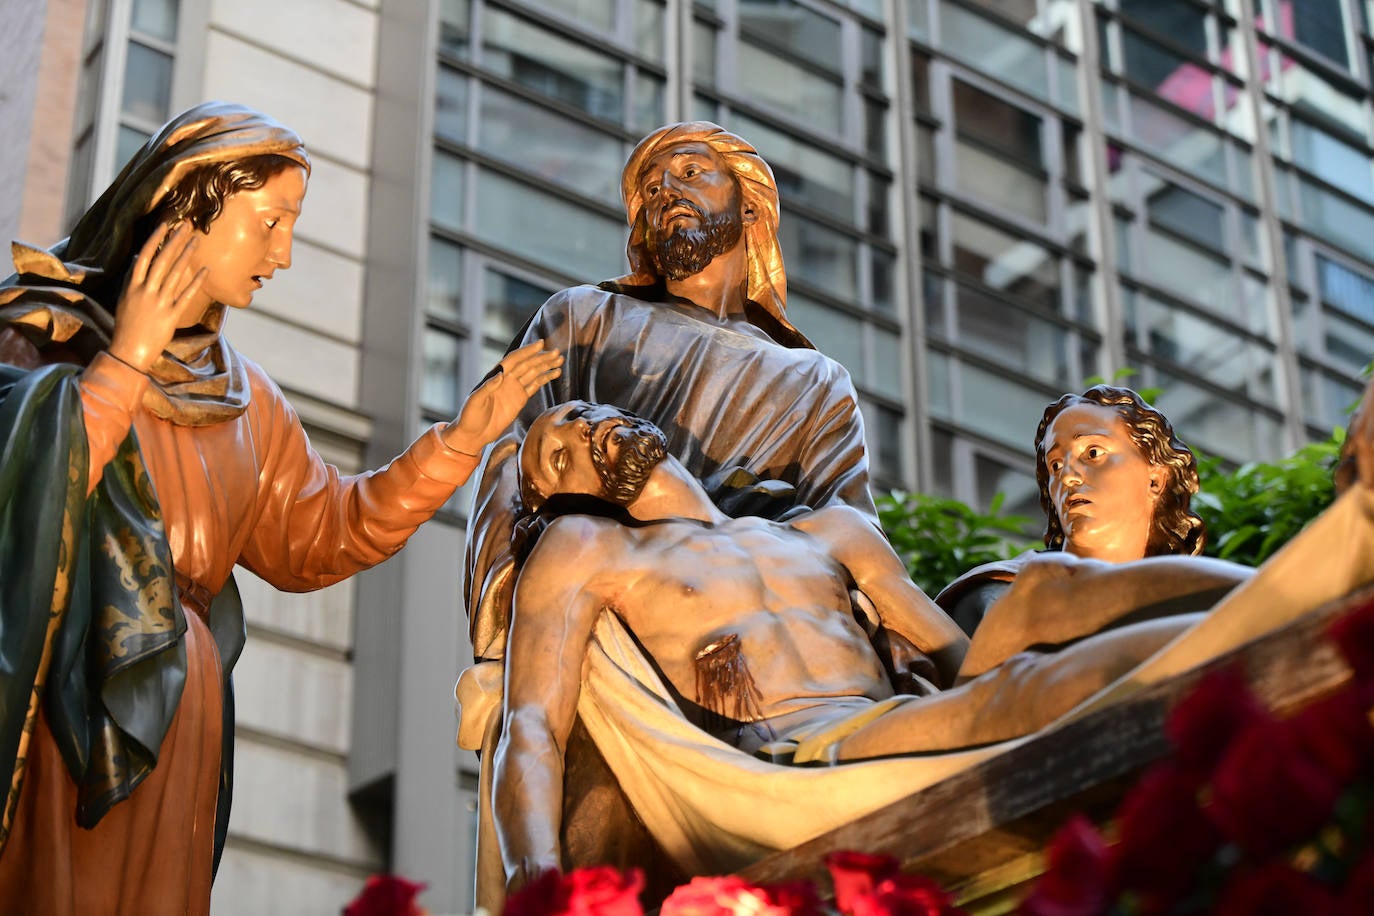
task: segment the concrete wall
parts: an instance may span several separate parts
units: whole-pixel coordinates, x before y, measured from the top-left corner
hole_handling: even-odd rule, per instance
[[[6,135],[0,147],[0,242],[5,243],[2,274],[9,274],[8,242],[14,238],[47,248],[63,235],[61,222],[71,141],[86,0],[0,0],[0,115],[0,124]]]

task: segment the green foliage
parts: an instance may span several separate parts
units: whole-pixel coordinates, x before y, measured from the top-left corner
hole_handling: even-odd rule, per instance
[[[972,567],[991,561],[1006,559],[1024,550],[1032,522],[1028,517],[1002,513],[1003,495],[999,493],[992,501],[987,513],[982,513],[955,499],[894,491],[877,499],[880,522],[895,550],[904,560],[914,582],[932,596]]]
[[[1310,444],[1276,463],[1247,463],[1233,472],[1221,471],[1219,458],[1199,458],[1200,491],[1191,504],[1208,525],[1206,554],[1256,567],[1274,553],[1334,499],[1332,472],[1345,436],[1344,429],[1336,429],[1328,440]]]

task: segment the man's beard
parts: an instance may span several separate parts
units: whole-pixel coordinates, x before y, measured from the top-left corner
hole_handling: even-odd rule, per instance
[[[677,228],[663,236],[655,232],[651,244],[651,252],[657,268],[671,280],[682,280],[701,272],[717,256],[731,250],[738,242],[743,232],[743,223],[737,207],[732,206],[722,213],[708,216],[702,209],[689,201],[683,200],[676,204],[690,208],[697,217],[699,228]]]
[[[596,424],[591,433],[591,457],[602,484],[602,497],[620,507],[626,507],[638,497],[655,466],[667,455],[666,440],[661,431],[650,422],[637,417],[606,419]],[[603,437],[606,443],[615,442],[616,449],[604,448],[602,429],[611,426],[611,432]]]

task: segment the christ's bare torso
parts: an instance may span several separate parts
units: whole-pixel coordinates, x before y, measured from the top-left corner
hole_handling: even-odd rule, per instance
[[[850,574],[832,558],[823,539],[790,526],[747,517],[710,526],[691,521],[664,521],[633,529],[609,522],[596,523],[597,550],[606,565],[591,576],[588,589],[602,605],[616,612],[681,696],[711,709],[710,697],[700,696],[698,654],[733,637],[757,692],[756,717],[770,718],[815,706],[824,697],[888,697],[892,692],[880,661],[851,612]],[[823,531],[825,515],[830,509],[811,516],[805,527]]]

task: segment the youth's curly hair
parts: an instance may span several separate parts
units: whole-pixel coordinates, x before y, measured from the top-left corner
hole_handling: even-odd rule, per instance
[[[1097,384],[1080,395],[1066,394],[1046,408],[1036,432],[1036,473],[1041,505],[1047,520],[1044,542],[1048,549],[1063,549],[1065,534],[1049,494],[1049,475],[1044,438],[1049,425],[1066,409],[1081,403],[1090,403],[1115,409],[1121,414],[1134,444],[1152,465],[1165,468],[1168,474],[1153,515],[1146,555],[1199,555],[1206,541],[1205,523],[1190,507],[1191,496],[1199,489],[1196,456],[1176,435],[1170,422],[1161,412],[1148,404],[1134,390]]]

